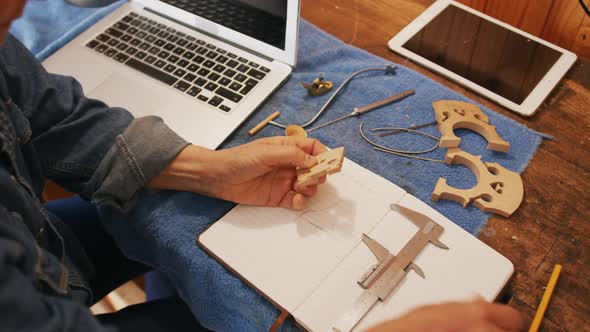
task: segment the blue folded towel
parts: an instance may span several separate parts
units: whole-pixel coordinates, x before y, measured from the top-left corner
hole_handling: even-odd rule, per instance
[[[116,2],[103,8],[83,8],[70,5],[62,0],[51,0],[47,1],[30,1],[26,4],[25,9],[21,18],[15,21],[11,27],[10,32],[22,42],[41,62],[72,39],[96,22],[126,2],[125,0]]]

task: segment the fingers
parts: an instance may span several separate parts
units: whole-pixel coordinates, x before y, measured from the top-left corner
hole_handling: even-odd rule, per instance
[[[515,309],[507,305],[485,302],[487,301],[479,299],[471,302],[457,303],[458,305],[463,307],[462,314],[465,320],[470,322],[475,326],[480,326],[488,329],[484,329],[481,331],[519,331],[524,327],[524,322],[519,312]]]
[[[269,145],[262,148],[264,150],[260,152],[259,157],[262,163],[270,167],[296,167],[311,168],[317,163],[316,159],[312,155],[308,154],[303,150],[294,145],[282,146],[278,146]]]
[[[303,194],[292,191],[290,191],[284,196],[279,205],[281,207],[296,210],[302,210],[306,208],[308,203],[307,199]]]
[[[476,301],[475,304],[484,308],[476,308],[476,310],[482,310],[483,319],[492,324],[505,331],[518,331],[522,329],[524,325],[524,322],[519,312],[515,309],[509,306],[481,301]]]
[[[276,136],[256,140],[252,143],[260,144],[264,144],[284,146],[295,146],[301,149],[306,153],[314,156],[326,151],[328,150],[323,144],[316,139],[306,137],[284,136]]]
[[[296,184],[293,189],[297,192],[309,197],[316,195],[318,190],[318,186],[316,185],[306,186],[302,187]]]
[[[295,190],[297,191],[301,191],[297,189],[303,189],[309,187],[316,186],[320,184],[324,184],[326,182],[327,176],[328,175],[324,175],[322,176],[317,178],[311,179],[309,183],[304,186],[295,185]]]
[[[470,302],[452,302],[434,305],[430,305],[418,308],[394,320],[389,321],[374,327],[370,332],[377,332],[396,331],[400,330],[413,332],[430,331],[435,330],[443,332],[469,331],[474,332],[510,332],[521,331],[523,323],[519,313],[514,309],[505,305],[488,303],[481,300]]]
[[[469,331],[472,332],[505,332],[508,330],[503,330],[492,324],[485,323],[480,325],[471,327]]]
[[[259,145],[260,151],[260,158],[264,164],[270,167],[298,167],[309,168],[314,166],[318,162],[312,157],[328,150],[327,148],[317,140],[303,137],[278,137],[272,137],[260,139],[253,142],[251,144]],[[313,184],[321,183],[325,182],[325,177],[322,177],[318,182]]]
[[[464,322],[468,322],[469,325],[480,327],[482,331],[499,331],[497,332],[506,331],[519,331],[524,327],[524,322],[519,312],[515,309],[507,305],[492,303],[487,302],[483,300],[477,300],[472,302],[457,303],[456,314],[461,313]],[[458,308],[462,306],[462,310]]]
[[[247,149],[249,154],[259,165],[261,164],[268,168],[265,172],[278,168],[284,170],[291,169],[293,173],[290,177],[292,181],[294,176],[295,168],[310,168],[317,164],[317,160],[314,156],[327,150],[325,146],[318,141],[314,139],[299,137],[270,137],[256,140],[248,144],[251,147]],[[319,184],[326,182],[326,177],[324,176],[304,186],[303,186],[291,181],[292,189],[283,196],[278,205],[285,208],[298,210],[305,209],[308,204],[308,198],[317,194]]]

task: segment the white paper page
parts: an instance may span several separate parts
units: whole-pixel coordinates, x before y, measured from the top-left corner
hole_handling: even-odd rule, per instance
[[[513,267],[510,261],[410,194],[406,194],[399,203],[427,215],[446,229],[439,239],[450,248],[446,251],[429,243],[414,261],[423,271],[426,277],[424,280],[411,270],[384,302],[378,302],[356,327],[355,331],[361,331],[379,322],[397,317],[406,312],[421,305],[451,301],[472,299],[478,295],[491,302],[495,299],[513,273]],[[356,282],[377,260],[365,244],[359,240],[358,244],[350,255],[324,280],[322,284],[293,314],[296,320],[310,331],[332,331],[332,326],[339,318],[352,310],[354,301],[359,299],[364,291]],[[391,211],[373,230],[369,235],[395,254],[407,243],[418,230],[416,226],[395,211]]]
[[[356,328],[361,330],[378,322],[395,317],[420,305],[450,300],[462,300],[479,295],[491,301],[496,297],[513,273],[513,266],[507,259],[416,198],[395,185],[346,159],[342,171],[329,177],[307,211],[300,212],[277,208],[238,206],[200,236],[200,242],[215,255],[277,304],[292,313],[297,322],[311,331],[329,331],[337,319],[351,309],[354,302],[364,291],[356,282],[377,260],[360,238],[363,233],[367,233],[394,253],[398,252],[418,230],[416,226],[391,209],[390,204],[397,202],[429,216],[445,228],[440,240],[451,248],[444,250],[429,244],[415,260],[427,276],[424,281],[411,270],[384,303],[378,303]]]
[[[302,211],[295,211],[279,208],[269,208],[245,206],[237,206],[200,236],[199,241],[212,253],[280,306],[292,313],[303,302],[356,246],[363,233],[370,232],[373,228],[390,210],[389,205],[400,200],[405,191],[345,158],[342,171],[328,177],[327,183],[321,186],[318,194],[311,202],[309,209]]]

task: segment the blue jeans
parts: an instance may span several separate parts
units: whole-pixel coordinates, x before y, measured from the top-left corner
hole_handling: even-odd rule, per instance
[[[104,229],[99,219],[95,206],[77,197],[49,202],[44,206],[50,211],[58,216],[66,223],[79,239],[96,269],[96,277],[89,282],[96,300],[100,300],[111,291],[126,282],[150,270],[147,266],[128,259],[123,255],[111,237]],[[97,315],[97,319],[106,325],[116,326],[120,332],[131,331],[151,331],[155,332],[174,331],[208,331],[199,325],[188,307],[180,298],[174,296],[131,306],[114,313]]]

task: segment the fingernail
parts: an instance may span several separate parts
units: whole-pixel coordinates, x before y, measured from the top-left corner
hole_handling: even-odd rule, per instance
[[[312,166],[316,164],[317,162],[316,158],[314,156],[310,155],[306,155],[305,159],[305,163],[310,166]]]

